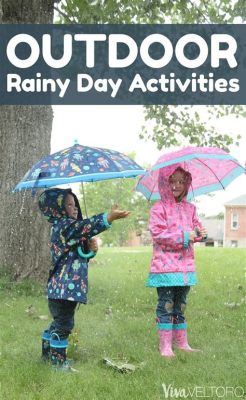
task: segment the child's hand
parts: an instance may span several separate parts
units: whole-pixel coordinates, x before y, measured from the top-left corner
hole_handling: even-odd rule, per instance
[[[121,210],[117,209],[118,206],[116,205],[114,206],[113,206],[111,211],[109,212],[107,217],[108,221],[108,223],[112,223],[114,220],[128,217],[130,213],[129,211]]]
[[[206,228],[202,228],[200,229],[199,230],[199,236],[202,236],[200,237],[205,238],[207,236],[207,232]]]
[[[196,235],[195,231],[189,231],[189,241],[192,241],[193,242],[196,236]]]
[[[88,245],[90,251],[96,252],[98,251],[98,247],[97,240],[94,238],[93,238],[89,240]]]

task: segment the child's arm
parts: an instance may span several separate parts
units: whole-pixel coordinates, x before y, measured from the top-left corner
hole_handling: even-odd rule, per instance
[[[84,239],[90,239],[111,227],[112,222],[117,219],[125,218],[129,215],[129,211],[124,211],[113,208],[110,213],[105,213],[99,214],[87,219],[82,220],[64,219],[62,229],[62,235],[64,238],[66,243],[69,245],[79,244],[80,241]]]
[[[165,211],[163,207],[159,202],[152,207],[150,215],[149,227],[154,243],[163,246],[161,247],[167,250],[178,250],[188,246],[189,241],[188,236],[188,231],[186,236],[182,229],[169,230],[168,228]]]
[[[80,220],[76,220],[69,218],[63,219],[61,222],[62,226],[61,227],[61,233],[68,245],[70,241],[75,241],[79,243],[80,240],[90,239],[100,233],[106,230],[112,226],[108,222],[107,217],[107,213],[102,213],[86,219]]]

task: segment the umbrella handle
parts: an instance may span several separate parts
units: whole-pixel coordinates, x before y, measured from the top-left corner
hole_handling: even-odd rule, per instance
[[[82,250],[81,246],[78,246],[78,254],[82,257],[87,259],[93,257],[96,253],[93,251],[88,252],[90,253],[84,253]]]

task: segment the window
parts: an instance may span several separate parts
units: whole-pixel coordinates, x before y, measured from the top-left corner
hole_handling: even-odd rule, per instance
[[[231,229],[236,230],[238,229],[238,214],[234,214],[234,212],[231,217]]]
[[[231,247],[235,248],[238,247],[238,241],[236,240],[232,240],[231,243]]]

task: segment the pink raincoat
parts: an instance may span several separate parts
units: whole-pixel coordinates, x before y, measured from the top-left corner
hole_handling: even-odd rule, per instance
[[[197,217],[195,205],[186,201],[186,195],[180,202],[176,202],[170,187],[168,180],[170,175],[172,175],[178,166],[183,167],[182,165],[176,164],[161,169],[159,175],[159,192],[162,199],[151,208],[150,215],[149,227],[153,240],[153,252],[147,286],[157,287],[168,286],[188,286],[196,284],[197,280],[196,278],[193,245],[189,240],[189,231],[202,227]],[[192,182],[187,183],[187,190]]]

